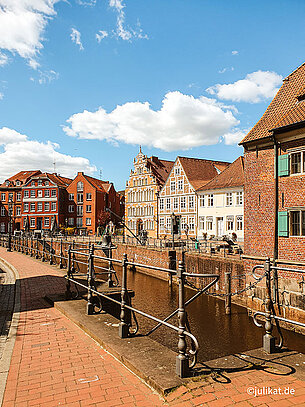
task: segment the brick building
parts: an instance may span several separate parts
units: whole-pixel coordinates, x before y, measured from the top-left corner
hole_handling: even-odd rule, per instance
[[[22,208],[21,212],[22,220],[22,229],[31,231],[36,230],[54,230],[60,225],[64,225],[66,215],[66,211],[68,199],[67,188],[72,181],[72,179],[66,178],[56,174],[44,173],[40,173],[31,176],[23,186],[21,195],[22,203]]]
[[[134,160],[134,169],[131,171],[129,179],[126,183],[125,196],[125,223],[134,234],[138,235],[141,230],[147,231],[149,237],[158,237],[158,215],[157,211],[158,207],[158,195],[168,176],[173,166],[174,161],[161,160],[156,156],[148,157],[143,154],[140,147],[140,151]],[[133,235],[127,230],[125,231],[128,236]]]
[[[0,186],[0,233],[8,233],[8,229],[9,215],[8,206],[10,199],[12,202],[12,233],[16,230],[20,230],[22,227],[22,219],[21,215],[22,205],[22,195],[21,190],[25,183],[33,176],[42,173],[38,170],[33,171],[21,171],[9,178],[2,184]]]
[[[85,230],[89,233],[96,233],[98,225],[103,225],[112,219],[114,223],[117,223],[117,218],[111,215],[106,211],[106,207],[112,210],[111,211],[120,216],[124,211],[124,200],[121,194],[117,193],[112,183],[94,178],[86,175],[82,172],[78,172],[77,177],[67,186],[68,200],[67,225],[71,227],[75,227],[79,230]]]
[[[211,181],[206,184],[197,191],[198,197],[198,239],[205,235],[209,237],[213,236],[221,238],[224,235],[229,235],[236,234],[238,241],[243,241],[244,235],[244,207],[243,203],[244,177],[244,166],[243,157],[239,157]]]
[[[305,63],[284,79],[282,86],[259,121],[242,141],[241,144],[244,148],[245,166],[245,253],[254,256],[269,256],[275,259],[284,259],[292,261],[304,261],[305,257],[305,190],[304,186],[305,178]]]
[[[158,217],[159,229],[159,238],[170,237],[171,233],[171,215],[174,214],[180,216],[181,222],[181,238],[192,237],[197,237],[197,225],[198,207],[196,191],[223,171],[230,164],[225,162],[185,157],[177,157],[172,169],[167,179],[160,192]]]

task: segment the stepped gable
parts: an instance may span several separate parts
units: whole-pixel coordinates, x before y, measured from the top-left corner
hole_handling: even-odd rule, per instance
[[[226,168],[231,164],[226,162],[210,160],[194,158],[182,157],[178,157],[188,179],[191,184],[195,190],[199,189],[208,182],[215,177]]]
[[[219,174],[209,182],[203,186],[200,190],[212,190],[226,188],[237,187],[244,186],[245,181],[244,178],[244,157],[239,157]]]
[[[244,144],[256,140],[270,137],[270,130],[283,126],[290,125],[296,123],[294,120],[301,121],[305,120],[305,110],[303,106],[305,97],[305,62],[299,67],[283,80],[283,84],[270,104],[262,117],[239,144]]]

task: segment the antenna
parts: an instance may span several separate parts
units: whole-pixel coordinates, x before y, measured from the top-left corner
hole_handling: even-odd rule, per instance
[[[53,172],[56,173],[56,162],[55,155],[53,152]]]
[[[100,169],[99,174],[100,181],[102,178],[102,169]]]

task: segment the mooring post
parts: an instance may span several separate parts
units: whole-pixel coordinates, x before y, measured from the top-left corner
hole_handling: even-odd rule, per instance
[[[63,267],[63,250],[62,237],[60,240],[60,259],[59,268],[62,269]]]
[[[265,307],[266,315],[265,330],[266,332],[263,338],[263,349],[268,353],[274,353],[276,349],[275,342],[275,337],[272,336],[272,330],[273,328],[271,320],[271,312],[272,308],[271,297],[271,269],[270,258],[267,258],[265,262],[264,269],[266,276],[266,294]]]
[[[67,300],[72,298],[71,287],[70,279],[71,275],[71,245],[68,246],[67,255],[67,280],[65,296]]]
[[[94,253],[94,245],[92,244],[89,251],[88,260],[87,284],[88,285],[87,308],[87,315],[91,315],[95,312],[94,311],[93,297],[91,289],[94,288],[94,267],[93,263],[94,259],[93,257]]]
[[[225,312],[227,315],[231,314],[231,271],[229,272],[225,272],[225,295],[226,293],[225,300]]]
[[[119,337],[122,338],[127,338],[129,333],[129,328],[127,323],[126,322],[126,311],[125,306],[127,302],[127,256],[126,252],[123,256],[122,271],[122,277],[121,298],[121,306],[120,321],[121,321],[119,325]]]
[[[183,261],[179,261],[179,265],[177,273],[177,277],[179,286],[178,309],[178,315],[179,327],[178,336],[179,334],[178,347],[179,353],[176,358],[176,373],[179,377],[183,378],[188,376],[189,370],[189,359],[186,353],[187,344],[184,332],[186,328],[186,316],[184,294],[184,281],[185,275],[184,277],[185,267]]]

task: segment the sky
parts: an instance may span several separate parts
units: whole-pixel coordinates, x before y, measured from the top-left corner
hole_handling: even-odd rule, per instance
[[[283,79],[304,62],[302,54],[305,50],[305,0],[139,0],[0,0],[0,182],[21,170],[39,170],[57,173],[73,178],[78,171],[113,182],[117,190],[124,189],[140,144],[144,154],[157,156],[162,159],[173,160],[179,155],[183,156],[228,161],[232,162],[244,152],[238,144],[260,118],[282,83]]]

